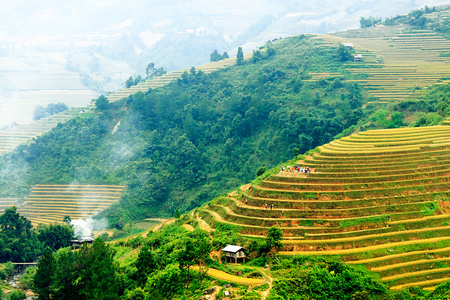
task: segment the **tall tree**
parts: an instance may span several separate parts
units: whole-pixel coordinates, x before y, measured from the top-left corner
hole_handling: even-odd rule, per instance
[[[137,260],[135,264],[137,269],[137,284],[142,287],[146,285],[145,284],[147,280],[148,275],[156,269],[157,265],[156,261],[154,259],[150,246],[146,245],[142,247]]]
[[[92,246],[84,245],[76,255],[74,266],[78,274],[76,282],[80,290],[80,294],[89,299],[101,299],[110,300],[116,299],[119,292],[119,287],[116,272],[117,267],[114,261],[114,250],[106,244],[100,238],[96,238]]]
[[[189,238],[186,242],[184,249],[180,252],[178,258],[179,264],[179,268],[184,272],[186,272],[187,278],[187,284],[189,288],[190,276],[190,267],[195,264],[196,252],[195,246],[194,245],[191,239]]]
[[[237,55],[236,60],[237,58],[237,65],[242,65],[244,62],[244,56],[243,52],[242,47],[238,47]]]
[[[52,251],[49,247],[47,247],[42,258],[39,260],[36,273],[34,277],[34,283],[36,292],[39,294],[39,300],[50,300],[52,293],[51,287],[52,281],[52,277],[55,271],[55,262]]]
[[[341,62],[344,62],[352,59],[353,56],[352,55],[347,47],[346,47],[342,44],[340,44],[338,50],[338,57]]]
[[[208,236],[204,234],[199,234],[194,244],[195,246],[195,261],[197,262],[199,269],[199,282],[203,281],[202,280],[202,274],[206,273],[207,269],[205,265],[206,261],[209,257],[209,255],[211,251],[211,247],[210,240]]]
[[[70,249],[66,248],[62,248],[54,254],[55,262],[55,272],[52,278],[52,284],[53,298],[60,300],[72,300],[81,299],[81,296],[79,294],[79,289],[76,285],[76,279],[78,278],[78,274],[74,267],[74,254]]]
[[[268,229],[268,234],[266,238],[266,248],[269,252],[273,249],[277,250],[281,248],[282,246],[281,240],[282,238],[282,230],[278,227],[272,227]]]
[[[96,109],[100,111],[104,111],[108,109],[109,105],[109,100],[104,95],[100,95],[98,99],[97,98],[95,102],[96,108]]]
[[[216,62],[220,60],[221,59],[221,55],[219,54],[217,50],[215,50],[211,53],[210,57],[210,61],[212,62]]]
[[[18,262],[34,260],[40,248],[35,246],[40,244],[37,239],[36,234],[32,229],[31,221],[17,213],[17,207],[13,206],[4,210],[4,214],[0,215],[0,262],[13,261]]]

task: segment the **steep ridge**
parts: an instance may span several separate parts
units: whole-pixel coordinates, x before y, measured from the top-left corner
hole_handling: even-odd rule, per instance
[[[318,147],[317,151],[297,162],[297,166],[308,166],[315,171],[309,174],[283,170],[252,186],[248,191],[240,191],[238,196],[220,198],[206,205],[198,214],[213,227],[219,223],[235,225],[243,235],[263,237],[271,226],[281,227],[284,237],[281,255],[338,255],[349,264],[362,264],[378,273],[393,290],[411,286],[419,286],[430,289],[450,278],[450,150],[450,126],[434,126],[430,127],[375,130],[357,133]]]

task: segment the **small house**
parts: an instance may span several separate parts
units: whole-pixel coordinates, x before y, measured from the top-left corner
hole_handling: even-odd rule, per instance
[[[355,54],[354,56],[353,54],[353,59],[354,57],[353,61],[356,63],[361,63],[363,60],[362,54]]]
[[[223,253],[224,251],[226,256],[226,261],[229,262],[239,263],[240,259],[242,261],[240,262],[245,262],[246,255],[245,253],[246,249],[240,246],[231,245],[227,245],[226,247],[222,249]]]
[[[344,45],[347,49],[352,50],[353,48],[353,43],[343,43],[343,47]]]
[[[72,243],[73,248],[80,248],[84,243],[91,244],[93,243],[94,239],[95,238],[89,237],[83,237],[69,241]]]

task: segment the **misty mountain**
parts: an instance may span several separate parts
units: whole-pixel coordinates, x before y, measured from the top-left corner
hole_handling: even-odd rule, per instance
[[[136,0],[132,2],[115,1],[74,1],[64,4],[58,1],[35,1],[32,5],[26,0],[5,3],[0,13],[0,77],[3,81],[0,85],[0,125],[14,121],[21,122],[30,121],[34,106],[57,102],[63,102],[71,106],[83,106],[99,95],[122,88],[126,79],[130,76],[145,75],[146,64],[153,62],[169,71],[179,70],[208,62],[210,54],[216,49],[221,53],[226,51],[233,56],[238,46],[243,46],[245,52],[250,52],[271,39],[305,33],[322,33],[338,31],[359,26],[359,17],[373,15],[385,17],[408,12],[426,4],[430,6],[446,3],[442,1],[410,0],[405,1],[369,0],[362,1],[346,0],[337,2],[320,0],[306,1],[285,1],[281,4],[273,0],[259,1],[245,1],[209,2],[201,0],[186,1],[178,0],[168,2]]]

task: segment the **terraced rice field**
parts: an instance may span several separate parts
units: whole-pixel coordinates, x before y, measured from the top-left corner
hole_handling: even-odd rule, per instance
[[[0,130],[0,154],[7,152],[13,149],[20,144],[24,144],[50,130],[60,123],[64,123],[76,116],[80,112],[81,108],[72,108],[65,111],[43,119],[23,125],[18,125],[14,127],[4,130]]]
[[[6,208],[8,208],[15,205],[16,206],[18,206],[18,204],[14,198],[0,198],[0,214],[2,214]]]
[[[393,290],[411,286],[420,286],[429,290],[450,278],[450,126],[435,126],[431,127],[374,130],[351,135],[322,146],[313,154],[296,164],[316,169],[310,174],[282,171],[253,186],[247,191],[240,191],[239,195],[219,198],[198,213],[212,228],[219,223],[226,223],[238,226],[241,234],[253,237],[263,237],[271,226],[281,227],[283,234],[283,244],[282,255],[338,255],[349,264],[361,264],[378,273]]]
[[[352,30],[334,35],[320,35],[316,37],[323,40],[325,45],[336,46],[340,43],[348,42],[353,43],[356,52],[363,55],[363,64],[357,63],[348,63],[347,68],[351,73],[367,76],[367,78],[351,80],[363,85],[375,97],[377,102],[386,102],[398,100],[413,99],[424,93],[426,88],[434,84],[444,84],[450,82],[450,57],[440,56],[441,54],[450,52],[450,41],[433,32],[424,30],[413,30],[409,27],[403,26],[375,28]],[[316,74],[313,74],[313,79],[318,79]]]
[[[143,92],[147,92],[150,88],[153,89],[163,86],[181,77],[184,72],[189,72],[191,69],[183,69],[185,70],[171,72],[159,77],[155,77],[151,79],[146,80],[136,85],[129,88],[125,88],[109,95],[107,97],[109,101],[116,101],[129,96],[139,91]],[[219,69],[227,67],[236,64],[236,58],[230,58],[217,62],[213,62],[199,66],[195,67],[196,71],[202,70],[205,73],[210,73]],[[251,54],[244,55],[244,59],[248,59],[253,55]]]
[[[73,219],[85,219],[93,216],[119,200],[126,186],[106,185],[35,185],[23,206],[17,210],[26,217],[35,225],[40,223],[47,224],[57,222],[61,222],[65,216],[69,216]]]

